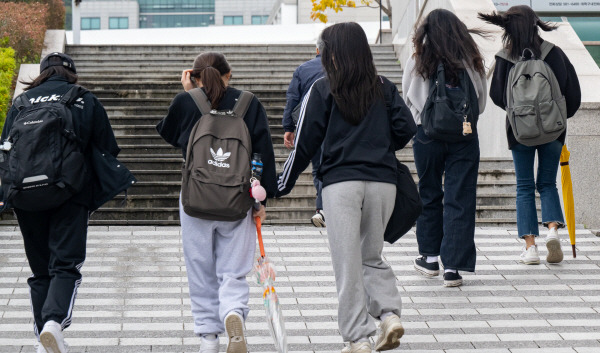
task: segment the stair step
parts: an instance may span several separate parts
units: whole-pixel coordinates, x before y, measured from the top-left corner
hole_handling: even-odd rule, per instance
[[[283,144],[282,114],[286,101],[286,91],[294,71],[299,64],[315,56],[315,46],[310,44],[292,45],[179,45],[169,46],[125,45],[83,45],[69,46],[65,49],[77,63],[79,82],[93,91],[105,107],[122,151],[119,158],[136,176],[139,182],[130,189],[126,199],[121,194],[91,216],[90,225],[179,225],[178,201],[180,192],[182,158],[180,149],[170,146],[156,133],[155,126],[167,113],[171,101],[182,89],[180,82],[181,71],[190,67],[197,54],[207,51],[223,52],[232,66],[233,74],[231,85],[237,88],[252,91],[264,106],[267,113],[276,157],[276,169],[280,171],[290,152]],[[477,225],[514,227],[516,221],[515,208],[516,201],[514,167],[511,159],[491,159],[481,158],[477,192]],[[310,220],[315,210],[315,191],[310,166],[300,176],[292,193],[280,199],[269,199],[267,225],[287,225],[310,226]],[[402,72],[392,45],[371,45],[378,72],[392,80],[400,88]],[[413,178],[417,179],[412,153],[411,145],[397,153],[398,158],[412,170]],[[10,213],[0,215],[3,224],[14,224],[14,218]]]

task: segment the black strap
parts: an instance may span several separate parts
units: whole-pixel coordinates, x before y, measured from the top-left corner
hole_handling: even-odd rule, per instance
[[[20,95],[14,100],[13,104],[17,109],[19,111],[32,105],[29,99],[25,93],[23,93]]]
[[[201,88],[195,88],[188,91],[188,92],[196,104],[202,115],[208,114],[212,110],[210,102],[208,98],[204,92]]]
[[[62,97],[60,101],[60,103],[67,105],[71,105],[75,103],[78,98],[79,98],[84,94],[88,92],[88,90],[78,85],[73,85]]]

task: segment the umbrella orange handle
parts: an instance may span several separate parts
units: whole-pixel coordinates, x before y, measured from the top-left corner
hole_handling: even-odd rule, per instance
[[[257,233],[258,240],[261,257],[265,257],[264,245],[263,242],[261,230],[261,221],[259,216],[255,217],[255,218]]]

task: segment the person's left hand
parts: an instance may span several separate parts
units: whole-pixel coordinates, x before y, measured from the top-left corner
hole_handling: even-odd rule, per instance
[[[253,208],[253,220],[255,223],[255,218],[258,217],[260,217],[261,224],[263,223],[266,218],[266,211],[264,205],[260,205],[260,208],[257,210]]]

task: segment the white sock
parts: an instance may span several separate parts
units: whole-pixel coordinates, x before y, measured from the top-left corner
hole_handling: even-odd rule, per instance
[[[426,262],[429,263],[437,263],[438,261],[438,256],[427,256],[426,258]]]
[[[381,314],[380,319],[382,321],[386,319],[386,318],[390,316],[395,315],[393,312],[386,312]]]
[[[218,338],[219,337],[215,334],[204,334],[206,335],[202,335],[202,338],[213,341],[213,340],[217,340]]]
[[[446,273],[450,272],[455,273],[457,273],[457,270],[453,269],[445,269],[444,272]]]
[[[361,338],[356,341],[355,342],[355,343],[366,342],[370,342],[369,338],[367,337],[363,337]]]

